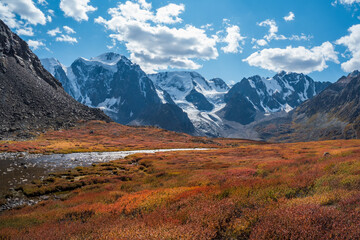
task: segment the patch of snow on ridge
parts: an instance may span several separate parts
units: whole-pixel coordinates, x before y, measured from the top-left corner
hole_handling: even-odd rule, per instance
[[[207,80],[198,73],[194,72],[181,72],[166,72],[148,75],[149,77],[157,87],[167,92],[175,103],[186,113],[196,129],[202,133],[208,134],[217,135],[223,124],[222,120],[216,113],[225,106],[224,97],[227,92],[228,92],[229,88],[221,79],[217,79]],[[199,111],[195,105],[185,99],[192,90],[195,90],[206,98],[208,102],[212,104],[215,108],[211,111]],[[162,98],[161,94],[157,91],[160,98]]]
[[[93,58],[92,58],[88,61],[94,61],[102,63],[102,64],[115,65],[122,59],[122,55],[114,53],[105,53]]]
[[[54,77],[55,74],[55,67],[57,66],[61,66],[61,63],[57,60],[53,58],[45,58],[47,59],[42,59],[41,62],[45,69],[49,71]]]
[[[70,67],[66,69],[66,72],[65,72],[68,78],[72,88],[74,96],[73,96],[78,102],[80,98],[84,98],[83,97],[80,91],[80,88],[77,83],[76,79],[77,79],[74,73],[73,72],[71,67]]]
[[[100,108],[101,110],[108,111],[116,113],[118,113],[119,112],[113,109],[114,105],[116,105],[120,103],[121,99],[122,98],[109,98],[105,99],[105,101],[99,104],[98,104],[97,108]]]
[[[277,92],[282,92],[282,88],[277,81],[273,78],[262,78],[262,82],[265,84],[266,88],[267,91],[269,95],[273,95],[274,94]]]
[[[164,92],[156,88],[156,91],[160,99],[163,104],[166,104],[167,103],[166,99],[165,101]]]
[[[290,105],[286,104],[285,105],[285,110],[284,108],[285,112],[289,113],[287,112],[289,112],[293,110],[293,109]]]

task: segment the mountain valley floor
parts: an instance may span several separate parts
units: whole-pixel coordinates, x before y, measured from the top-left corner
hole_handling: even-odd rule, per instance
[[[154,128],[134,128],[96,121],[72,129],[46,133],[35,139],[21,142],[8,141],[0,143],[0,150],[15,152],[57,153],[162,148],[206,147],[214,149],[198,152],[173,152],[131,155],[123,159],[55,173],[42,180],[36,180],[19,188],[27,197],[43,196],[45,200],[33,206],[27,206],[0,213],[0,239],[360,239],[360,140],[341,140],[304,143],[291,143],[271,144],[246,140],[198,138]]]

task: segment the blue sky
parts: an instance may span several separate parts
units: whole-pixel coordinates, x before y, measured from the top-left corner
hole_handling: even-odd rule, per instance
[[[0,17],[16,32],[27,41],[33,50],[40,58],[54,57],[68,67],[77,57],[91,58],[111,50],[124,55],[140,65],[147,72],[174,70],[192,70],[197,71],[207,78],[219,77],[230,83],[239,81],[244,77],[255,75],[270,76],[281,70],[307,73],[316,80],[333,82],[343,75],[360,68],[360,24],[358,8],[360,0],[250,0],[172,0],[168,1],[152,0],[133,0],[129,1],[103,0],[0,0]]]

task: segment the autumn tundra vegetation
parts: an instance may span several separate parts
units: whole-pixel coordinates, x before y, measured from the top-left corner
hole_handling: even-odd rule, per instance
[[[72,129],[45,133],[33,140],[20,142],[8,141],[0,143],[0,150],[16,152],[61,153],[88,151],[107,151],[141,149],[205,147],[212,149],[205,151],[171,152],[150,154],[138,154],[114,161],[52,173],[44,180],[36,180],[19,188],[28,198],[43,195],[54,196],[37,204],[7,211],[0,213],[0,239],[360,239],[360,140],[339,140],[302,143],[269,143],[231,139],[209,139],[175,133],[155,128],[137,128],[122,126],[114,123],[92,122]]]

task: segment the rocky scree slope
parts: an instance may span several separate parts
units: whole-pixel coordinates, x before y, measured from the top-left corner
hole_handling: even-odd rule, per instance
[[[26,42],[19,37],[8,28],[5,23],[0,20],[0,138],[29,137],[33,134],[50,128],[57,129],[65,127],[72,126],[82,120],[100,120],[111,121],[100,109],[92,109],[79,103],[66,93],[62,87],[61,83],[51,75],[48,71],[44,69],[39,59],[29,48]]]

